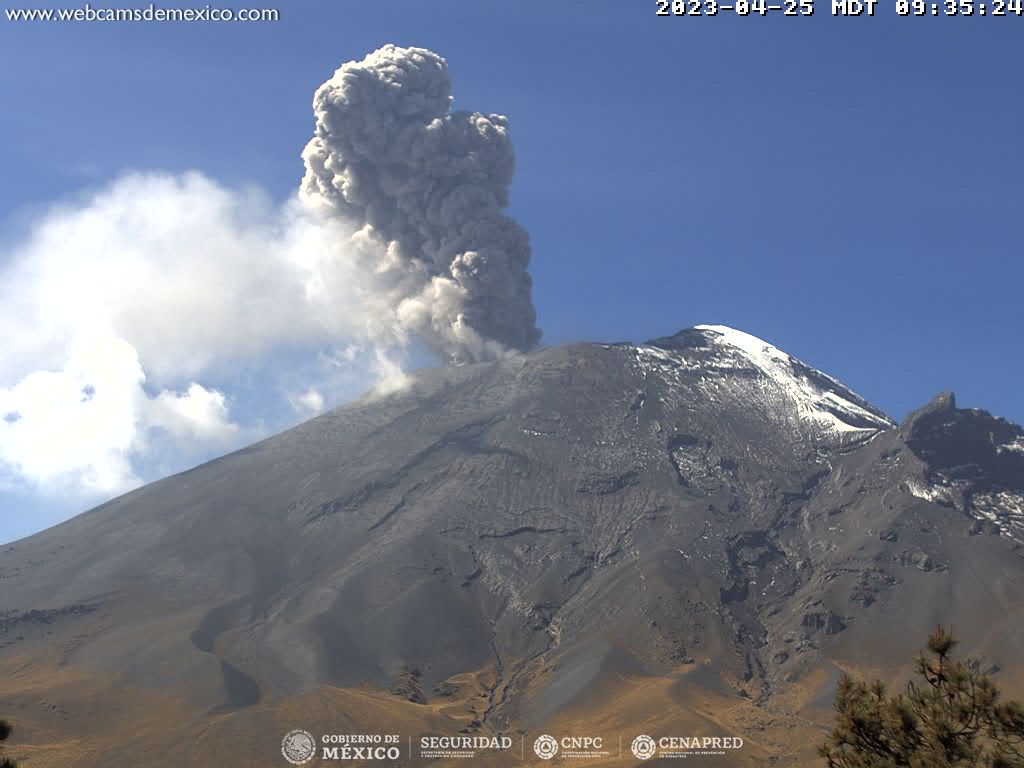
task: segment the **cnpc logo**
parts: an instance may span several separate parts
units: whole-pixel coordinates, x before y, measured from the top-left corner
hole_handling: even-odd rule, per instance
[[[573,756],[580,756],[585,753],[597,751],[603,749],[603,737],[589,737],[567,736],[557,739],[550,735],[545,734],[536,739],[533,746],[535,754],[542,759],[547,760],[553,759],[561,750]]]
[[[549,760],[553,758],[557,755],[559,747],[557,740],[552,736],[546,734],[538,737],[535,741],[533,747],[536,755],[542,759]]]

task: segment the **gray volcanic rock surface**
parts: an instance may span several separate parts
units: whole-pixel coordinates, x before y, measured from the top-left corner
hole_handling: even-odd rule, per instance
[[[348,405],[244,450],[145,487],[0,551],[0,662],[58,656],[65,667],[98,671],[143,690],[173,691],[203,712],[229,714],[327,686],[366,687],[424,706],[450,695],[457,676],[489,668],[491,681],[467,715],[467,731],[536,729],[617,677],[675,676],[772,713],[828,706],[837,669],[902,670],[935,623],[952,623],[969,649],[1003,670],[1013,693],[1024,645],[1024,431],[942,396],[899,426],[843,385],[753,337],[722,327],[700,327],[645,344],[577,345],[417,375],[409,390]],[[799,688],[812,697],[794,705],[786,696]]]

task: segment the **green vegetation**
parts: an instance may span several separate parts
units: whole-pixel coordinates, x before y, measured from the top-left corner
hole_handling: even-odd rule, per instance
[[[918,675],[923,681],[908,683],[906,693],[889,696],[881,680],[868,684],[845,675],[840,681],[835,703],[836,724],[818,753],[833,768],[1024,768],[1024,707],[1016,701],[1000,702],[1000,693],[989,676],[981,672],[977,661],[955,661],[950,655],[957,642],[950,633],[939,627],[928,639],[928,652],[915,659]]]

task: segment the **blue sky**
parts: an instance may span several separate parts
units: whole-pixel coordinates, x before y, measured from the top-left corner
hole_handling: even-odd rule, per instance
[[[11,260],[54,203],[75,206],[130,172],[198,173],[227,188],[249,186],[279,205],[292,196],[304,171],[300,153],[312,130],[311,93],[340,65],[390,42],[432,48],[448,60],[457,108],[507,114],[518,161],[510,211],[531,235],[536,306],[545,341],[646,339],[700,323],[729,325],[760,336],[847,383],[898,419],[942,389],[956,390],[960,402],[1024,423],[1021,341],[1024,133],[1019,18],[901,18],[881,6],[874,18],[835,18],[820,0],[814,18],[759,17],[657,18],[654,3],[339,2],[287,0],[276,24],[14,24],[0,19],[0,260]],[[100,500],[102,496],[8,478],[0,487],[0,542],[28,534]],[[250,430],[232,434],[236,443],[299,418],[261,400],[258,373],[221,374],[212,380]],[[140,480],[209,456],[209,444],[187,454],[153,445]],[[267,357],[263,367],[295,368],[302,349]],[[360,388],[357,376],[328,397],[328,405]],[[0,389],[18,378],[2,363]]]

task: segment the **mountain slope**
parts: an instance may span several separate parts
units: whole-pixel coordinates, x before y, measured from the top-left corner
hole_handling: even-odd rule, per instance
[[[117,754],[127,740],[149,751],[145,765],[243,765],[277,756],[280,736],[299,719],[331,732],[380,730],[382,722],[406,732],[523,733],[601,727],[611,736],[674,728],[742,736],[750,742],[737,760],[752,765],[785,755],[793,764],[811,756],[839,669],[902,672],[926,632],[939,620],[961,628],[968,649],[998,665],[1007,687],[1020,691],[1024,572],[1016,539],[1021,535],[1024,461],[1020,428],[941,397],[900,426],[838,382],[745,333],[703,325],[647,344],[577,345],[418,375],[408,391],[347,406],[234,454],[138,490],[0,552],[0,667],[12,677],[10,717],[22,725],[33,765],[89,765]],[[99,733],[84,727],[98,707],[108,715]]]

